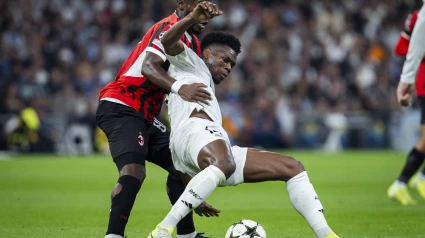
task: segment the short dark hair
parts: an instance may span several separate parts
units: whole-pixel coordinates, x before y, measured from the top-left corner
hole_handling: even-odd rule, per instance
[[[238,38],[237,38],[233,35],[229,33],[220,31],[213,31],[215,32],[208,33],[202,40],[201,45],[201,49],[202,51],[209,46],[215,44],[220,45],[224,45],[229,47],[235,51],[238,55],[241,51],[241,44]]]

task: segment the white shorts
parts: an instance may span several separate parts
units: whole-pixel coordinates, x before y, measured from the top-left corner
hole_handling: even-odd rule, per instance
[[[203,147],[212,142],[220,139],[224,140],[230,144],[228,136],[220,124],[205,119],[197,118],[189,118],[187,123],[171,135],[170,142],[170,146],[173,162],[176,169],[193,177],[201,171],[198,165],[197,159],[200,151]],[[227,186],[238,185],[244,181],[243,172],[246,160],[247,148],[243,148],[236,146],[231,146],[232,152],[236,165],[236,169],[233,175],[219,186]]]

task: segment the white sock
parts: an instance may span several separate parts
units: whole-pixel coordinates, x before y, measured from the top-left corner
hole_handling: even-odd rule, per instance
[[[123,238],[123,236],[113,234],[109,234],[104,237],[106,238]]]
[[[291,202],[294,207],[306,220],[317,236],[317,237],[322,238],[328,235],[332,232],[331,228],[328,225],[324,216],[323,211],[324,213],[323,207],[308,177],[307,172],[304,171],[291,179],[287,183],[287,188]]]
[[[397,188],[403,188],[407,186],[407,184],[401,181],[397,180],[394,182],[394,183]]]
[[[224,173],[219,169],[215,166],[211,165],[205,169],[192,178],[188,184],[185,190],[180,197],[166,217],[160,224],[161,227],[168,228],[174,228],[180,220],[186,216],[190,211],[198,206],[208,198],[218,185],[226,180]]]
[[[177,235],[177,238],[195,238],[197,234],[196,230],[195,232],[189,234],[183,235]]]
[[[420,171],[422,172],[419,172],[418,176],[419,180],[425,180],[425,176],[424,171]]]

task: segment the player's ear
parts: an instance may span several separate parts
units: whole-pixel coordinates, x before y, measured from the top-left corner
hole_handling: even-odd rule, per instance
[[[211,51],[209,48],[205,48],[207,49],[204,49],[202,53],[203,53],[204,58],[206,59],[210,57],[212,52]]]

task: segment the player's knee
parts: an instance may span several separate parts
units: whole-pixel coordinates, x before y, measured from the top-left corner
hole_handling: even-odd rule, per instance
[[[279,172],[279,176],[280,180],[285,181],[286,181],[294,177],[304,171],[305,171],[305,169],[302,163],[298,160],[292,157],[288,157],[286,156],[280,161],[282,162],[282,166],[278,166],[282,168]]]
[[[416,149],[423,153],[425,153],[425,135],[421,135],[421,136],[418,141],[415,147],[416,147]]]
[[[120,174],[120,177],[117,182],[111,193],[111,199],[113,199],[118,195],[124,193],[124,194],[129,193],[136,195],[140,189],[144,179],[145,178],[140,174],[136,175],[140,177],[135,176],[130,174]],[[140,179],[141,175],[143,179]],[[126,171],[130,171],[132,170],[128,170]]]
[[[232,157],[222,161],[216,165],[225,175],[227,180],[233,173],[234,173],[236,169],[236,165],[234,160]]]
[[[236,170],[236,165],[232,156],[233,155],[229,155],[227,156],[218,158],[214,156],[205,157],[201,158],[198,158],[198,163],[201,169],[204,169],[211,165],[213,165],[221,170],[228,179]]]
[[[144,166],[140,164],[127,164],[129,165],[125,165],[120,171],[120,176],[128,175],[134,177],[143,183],[143,182],[146,177],[146,170]]]
[[[122,185],[119,183],[117,183],[113,189],[111,193],[111,200],[120,193],[122,189]]]
[[[289,176],[292,178],[304,171],[305,171],[305,169],[302,163],[298,160],[292,157],[290,157],[291,159],[289,164],[288,169],[290,172]]]

